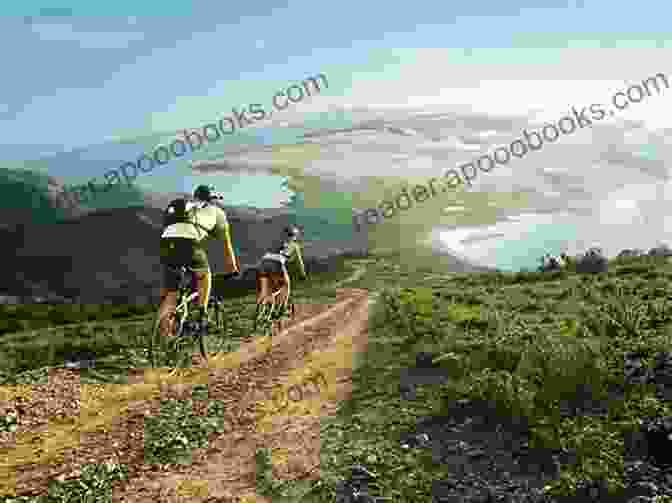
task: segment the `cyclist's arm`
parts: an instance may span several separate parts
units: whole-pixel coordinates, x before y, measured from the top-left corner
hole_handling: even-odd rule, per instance
[[[233,272],[239,272],[239,266],[235,252],[232,243],[229,223],[223,210],[217,211],[217,220],[214,232],[215,236],[224,241],[224,247],[225,265],[227,270]]]
[[[294,253],[296,260],[298,263],[301,274],[301,276],[305,278],[306,274],[305,267],[303,259],[300,245],[298,243],[294,243]]]

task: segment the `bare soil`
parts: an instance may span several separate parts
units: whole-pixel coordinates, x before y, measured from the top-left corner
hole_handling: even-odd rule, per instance
[[[201,363],[195,355],[194,366],[202,372],[199,382],[208,382],[209,400],[223,400],[229,413],[225,433],[211,436],[208,447],[194,450],[191,465],[151,465],[144,462],[144,418],[159,413],[159,399],[189,397],[194,380],[186,378],[161,383],[159,392],[148,398],[138,398],[137,389],[149,386],[147,372],[129,371],[129,385],[80,385],[77,370],[52,369],[48,384],[18,387],[13,394],[7,389],[0,398],[0,409],[13,408],[19,412],[19,429],[0,438],[0,453],[8,462],[0,467],[0,492],[21,495],[45,494],[49,480],[55,478],[62,480],[78,476],[83,463],[111,461],[127,464],[130,479],[114,487],[113,502],[203,502],[268,501],[255,494],[255,450],[260,447],[271,447],[275,477],[283,479],[319,478],[320,418],[332,414],[351,391],[355,355],[366,349],[369,297],[366,290],[338,289],[334,305],[311,304],[297,305],[297,316],[271,340],[252,340],[241,345],[238,351]],[[325,376],[327,384],[322,389],[306,386],[301,400],[284,400],[290,405],[280,412],[270,412],[278,396],[318,372]],[[195,414],[204,414],[208,403],[196,401],[194,407]],[[114,410],[109,397],[115,392],[118,411],[106,419],[105,414]],[[97,395],[103,396],[104,407],[96,408]]]

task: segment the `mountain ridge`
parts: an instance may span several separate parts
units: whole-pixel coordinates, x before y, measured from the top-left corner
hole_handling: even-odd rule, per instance
[[[0,196],[12,191],[14,209],[0,229],[0,237],[5,245],[0,252],[1,261],[0,272],[5,280],[0,290],[0,298],[18,297],[69,300],[88,303],[111,302],[138,303],[155,302],[161,281],[159,243],[164,207],[175,197],[189,195],[182,193],[149,193],[137,190],[142,199],[140,204],[124,205],[124,197],[117,201],[118,207],[90,208],[76,204],[69,208],[59,208],[57,195],[63,186],[56,178],[28,171],[9,170],[5,168],[0,173]],[[253,287],[254,267],[269,245],[281,237],[284,228],[297,220],[292,208],[225,207],[231,226],[232,235],[242,268],[247,270],[242,281]],[[362,255],[368,253],[368,234],[353,233],[350,239],[309,239],[304,243],[306,267],[310,270],[327,270],[343,255]],[[223,247],[217,241],[206,244],[213,272],[223,271]],[[482,269],[454,257],[450,267],[463,271]],[[313,224],[321,219],[315,217]]]

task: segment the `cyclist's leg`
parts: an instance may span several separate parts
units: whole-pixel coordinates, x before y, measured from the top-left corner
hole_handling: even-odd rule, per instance
[[[277,316],[281,316],[284,313],[285,305],[287,298],[287,287],[288,287],[286,270],[283,267],[281,271],[274,273],[273,278],[273,293],[275,294],[274,303],[277,307],[274,310]]]
[[[194,271],[198,294],[198,305],[200,309],[201,317],[207,319],[207,309],[211,292],[212,282],[212,276],[209,264],[206,250],[195,243],[192,255],[191,267]]]
[[[274,282],[274,278],[278,270],[280,263],[274,260],[266,259],[261,259],[257,273],[257,304],[266,300],[271,300],[271,296],[275,291]]]
[[[212,280],[212,276],[211,271],[208,270],[204,271],[194,271],[196,278],[198,294],[198,305],[203,309],[207,308],[211,292]]]
[[[257,271],[256,276],[256,290],[257,304],[261,303],[264,299],[268,298],[269,294],[269,276],[263,272]]]
[[[160,322],[159,330],[161,335],[166,335],[172,333],[172,317],[168,315],[176,310],[177,292],[180,278],[179,274],[175,269],[179,264],[179,244],[175,239],[169,238],[165,238],[160,240],[160,254],[163,271],[162,284],[160,291],[160,305],[157,315]]]
[[[173,326],[174,318],[170,314],[174,312],[176,308],[177,294],[177,290],[164,287],[162,287],[160,295],[161,299],[159,309],[157,314],[160,325],[159,326],[159,332],[161,336],[165,336],[171,334],[173,330]]]
[[[290,292],[290,278],[286,267],[283,265],[281,276],[278,277],[279,283],[279,287],[278,289],[282,291],[278,296],[278,302],[283,306],[283,310],[286,309],[289,298]]]

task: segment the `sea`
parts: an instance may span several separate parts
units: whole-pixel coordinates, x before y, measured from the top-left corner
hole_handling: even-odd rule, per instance
[[[158,171],[139,176],[135,182],[142,189],[159,192],[191,192],[198,183],[212,183],[223,193],[227,205],[266,208],[288,208],[296,214],[296,221],[304,225],[307,239],[348,240],[353,237],[351,210],[347,205],[337,208],[305,208],[302,195],[288,190],[286,177],[267,174],[194,174],[182,164],[169,162]],[[550,215],[520,214],[492,225],[477,228],[437,229],[433,232],[434,237],[439,239],[445,249],[470,262],[509,271],[537,268],[540,256],[546,253],[558,254],[568,249],[568,244],[577,239],[578,231],[575,224]],[[134,159],[145,149],[138,144],[127,143],[102,146],[57,155],[50,160],[48,170],[53,176],[65,178],[70,184],[85,183],[93,176],[101,176],[105,171],[119,166],[119,159]],[[302,134],[311,129],[308,125],[300,128],[256,128],[246,131],[244,141],[249,144],[265,145],[298,143]],[[316,127],[347,127],[351,125],[345,118],[337,118],[325,126],[324,119]]]

